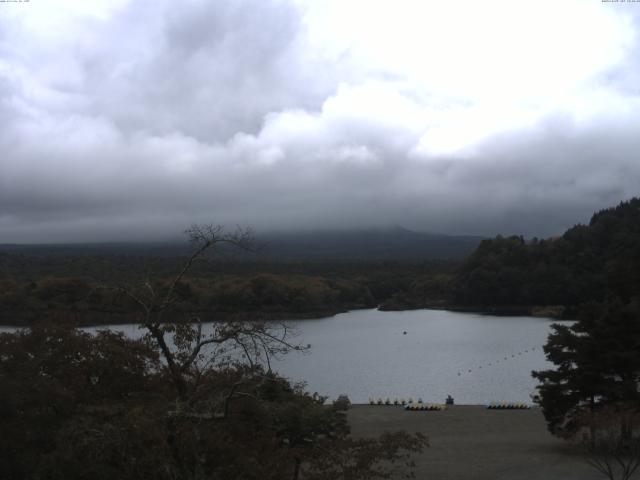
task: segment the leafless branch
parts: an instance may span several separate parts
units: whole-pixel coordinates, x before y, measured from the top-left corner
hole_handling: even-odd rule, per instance
[[[191,317],[186,320],[165,322],[164,316],[177,301],[176,290],[196,261],[210,250],[214,251],[220,246],[226,244],[245,251],[255,251],[254,233],[251,229],[238,227],[232,232],[228,232],[220,225],[194,225],[184,232],[195,247],[177,274],[172,280],[164,293],[158,292],[148,278],[136,289],[128,287],[120,287],[116,289],[133,301],[144,314],[143,326],[147,329],[148,337],[154,341],[160,350],[180,395],[186,395],[188,382],[198,381],[205,347],[212,345],[216,347],[207,351],[209,358],[204,365],[210,365],[217,352],[225,350],[224,345],[234,345],[242,350],[249,365],[254,368],[263,355],[271,371],[271,357],[291,350],[304,351],[307,347],[296,345],[290,341],[290,331],[286,325],[278,325],[278,330],[260,323],[247,323],[239,322],[216,324],[212,333],[207,335],[203,334],[201,320],[196,317]],[[168,334],[173,336],[172,346],[165,337]]]

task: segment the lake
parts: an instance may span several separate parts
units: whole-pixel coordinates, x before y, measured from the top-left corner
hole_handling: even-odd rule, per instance
[[[327,318],[286,322],[296,328],[298,342],[312,345],[309,353],[293,352],[272,363],[274,370],[294,381],[306,380],[308,390],[335,398],[340,394],[347,394],[354,403],[366,403],[371,398],[421,398],[426,402],[442,402],[449,393],[459,404],[485,404],[493,401],[530,402],[530,395],[535,389],[536,382],[530,375],[531,371],[552,367],[545,359],[542,348],[550,331],[551,320],[542,318],[494,316],[436,310],[421,310],[384,312],[372,309],[352,311]],[[141,332],[135,325],[116,325],[107,328],[124,331],[129,336],[139,336]]]
[[[531,317],[502,317],[434,310],[419,310],[395,312],[385,312],[374,310],[358,310],[322,319],[296,322],[302,343],[310,342],[312,347],[309,354],[293,353],[277,364],[276,370],[293,380],[306,379],[309,390],[335,397],[344,392],[355,403],[365,403],[370,398],[420,397],[426,402],[443,402],[449,393],[460,404],[482,404],[494,401],[531,402],[530,395],[535,389],[536,382],[530,375],[532,370],[552,368],[546,360],[542,348],[550,331],[551,320]]]

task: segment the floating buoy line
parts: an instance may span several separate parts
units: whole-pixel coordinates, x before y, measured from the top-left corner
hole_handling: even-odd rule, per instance
[[[421,397],[415,402],[412,397],[402,398],[397,397],[392,399],[389,397],[384,398],[380,397],[369,397],[369,405],[388,406],[403,406],[406,410],[417,411],[437,411],[446,409],[446,404],[430,403],[424,403]],[[489,367],[494,368],[501,364],[524,354],[532,353],[542,347],[534,346],[518,352],[512,353],[487,363],[479,365],[475,368],[478,370]],[[485,406],[488,409],[504,410],[511,409],[530,409],[531,405],[524,403],[498,402],[493,402]],[[474,372],[474,368],[461,369],[456,372],[459,378],[463,373],[470,374]]]
[[[501,363],[508,361],[524,354],[531,353],[535,352],[539,347],[534,346],[524,350],[502,357],[502,359],[498,359],[484,364],[479,365],[475,368],[478,370],[489,367],[493,367],[497,366]],[[473,373],[474,369],[472,367],[467,369],[461,369],[457,371],[457,376],[461,376],[465,373]]]

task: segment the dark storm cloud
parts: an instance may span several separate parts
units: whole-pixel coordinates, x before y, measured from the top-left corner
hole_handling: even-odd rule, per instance
[[[628,25],[628,32],[610,46],[621,58],[610,66],[604,51],[601,64],[586,58],[573,80],[557,90],[535,63],[532,83],[512,91],[482,75],[449,91],[448,84],[430,80],[431,70],[366,56],[355,40],[336,41],[332,22],[319,43],[315,26],[321,17],[309,4],[256,0],[232,2],[122,2],[108,11],[32,16],[16,13],[0,20],[0,234],[0,243],[165,238],[194,222],[247,223],[259,229],[349,227],[401,224],[409,228],[456,233],[550,235],[587,218],[592,211],[637,194],[640,181],[640,97],[634,86],[640,67],[636,62],[638,14],[602,11],[612,24]]]

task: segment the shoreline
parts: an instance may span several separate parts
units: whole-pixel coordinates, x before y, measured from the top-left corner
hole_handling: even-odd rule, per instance
[[[556,305],[550,305],[542,306],[538,305],[528,306],[511,305],[487,306],[471,305],[471,306],[440,303],[438,304],[429,304],[413,308],[404,306],[406,308],[396,308],[382,304],[379,309],[382,311],[403,311],[429,309],[430,310],[444,310],[453,312],[470,313],[482,315],[505,316],[524,316],[531,317],[550,318],[558,320],[574,320],[568,317],[575,313],[573,310],[564,306]]]
[[[553,315],[554,311],[548,309],[552,307],[514,307],[510,306],[496,307],[473,307],[450,305],[435,305],[401,309],[389,308],[380,305],[376,307],[348,308],[339,308],[305,312],[217,312],[202,316],[202,323],[210,323],[231,321],[269,322],[318,320],[334,317],[341,314],[362,310],[373,310],[383,312],[397,312],[423,310],[446,311],[479,315],[525,317],[545,318],[560,321],[572,321],[572,318],[566,318],[561,315]],[[65,313],[72,319],[71,323],[78,327],[96,327],[114,325],[122,325],[141,324],[136,320],[137,314],[116,312],[91,312],[83,316],[81,312],[58,312],[61,316]],[[35,312],[30,314],[24,322],[6,323],[0,319],[0,327],[17,329],[29,327],[37,316]],[[91,321],[97,317],[102,317],[104,321]],[[11,314],[3,313],[4,317],[11,317]],[[44,315],[38,318],[48,318]]]

